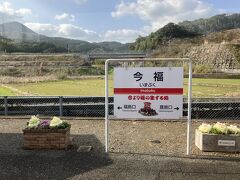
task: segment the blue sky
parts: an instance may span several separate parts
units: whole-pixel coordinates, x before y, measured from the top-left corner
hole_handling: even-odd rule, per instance
[[[36,32],[50,36],[58,36],[76,39],[86,40],[91,42],[108,41],[132,42],[139,36],[145,36],[163,26],[169,22],[177,23],[184,20],[191,20],[208,17],[222,13],[240,13],[240,0],[0,0],[0,22],[2,23],[10,21],[18,21],[24,24]]]

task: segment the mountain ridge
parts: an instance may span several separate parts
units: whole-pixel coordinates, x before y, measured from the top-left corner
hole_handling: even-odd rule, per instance
[[[123,44],[119,42],[114,41],[110,42],[95,42],[91,43],[87,41],[72,39],[61,37],[50,37],[36,33],[26,26],[18,22],[11,22],[0,24],[0,36],[8,38],[14,41],[14,42],[6,42],[12,46],[13,46],[16,41],[19,44],[29,42],[33,44],[39,43],[37,46],[42,43],[46,46],[50,46],[51,51],[50,52],[54,49],[62,50],[71,52],[88,53],[95,53],[118,52],[141,51],[150,51],[156,49],[160,47],[167,46],[172,42],[174,42],[177,38],[181,41],[200,43],[204,42],[204,38],[207,37],[206,39],[214,39],[215,42],[219,42],[219,35],[215,35],[209,36],[209,34],[223,31],[231,29],[240,28],[240,13],[235,13],[230,15],[224,14],[217,15],[212,17],[203,19],[203,18],[191,21],[184,21],[177,24],[170,23],[161,28],[145,37],[138,37],[134,43],[129,43]],[[218,41],[216,39],[217,36]]]
[[[156,31],[145,37],[140,37],[136,39],[135,43],[132,44],[131,47],[132,50],[143,51],[153,50],[163,46],[169,45],[169,42],[178,39],[184,41],[187,39],[188,41],[203,42],[205,37],[212,33],[216,33],[222,31],[240,28],[240,14],[236,13],[231,15],[223,14],[217,15],[209,18],[203,19],[203,18],[192,21],[184,21],[177,24],[173,23],[169,23]]]
[[[44,36],[43,37],[45,36],[43,35],[38,34],[23,24],[16,21],[11,21],[13,22],[8,22],[1,24],[0,25],[0,35],[9,39],[10,39],[14,40],[18,42],[23,41],[34,41],[40,38],[40,36]]]
[[[55,46],[67,49],[71,52],[79,52],[83,53],[96,52],[124,52],[128,51],[128,44],[123,44],[119,42],[114,41],[96,42],[91,43],[87,41],[72,39],[61,37],[49,37],[35,32],[23,24],[19,23],[20,22],[12,21],[14,22],[9,22],[1,24],[0,25],[0,36],[10,39],[17,43],[27,42],[36,43],[47,43],[55,45]]]

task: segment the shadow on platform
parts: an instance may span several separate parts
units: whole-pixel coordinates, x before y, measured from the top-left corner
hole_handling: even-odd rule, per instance
[[[73,136],[73,141],[76,146],[68,150],[22,150],[22,144],[23,138],[22,134],[12,134],[0,133],[0,175],[1,179],[65,179],[70,178],[76,176],[80,177],[83,173],[112,164],[112,161],[107,154],[104,153],[104,147],[94,134],[81,135],[77,135]],[[91,146],[94,148],[89,152],[85,152],[85,153],[77,151],[77,146]]]

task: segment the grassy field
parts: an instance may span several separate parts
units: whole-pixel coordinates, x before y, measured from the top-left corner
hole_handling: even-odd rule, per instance
[[[9,86],[16,89],[20,92],[24,92],[33,95],[64,95],[95,96],[104,96],[104,79],[84,79],[82,80],[70,80],[51,82],[32,83],[20,84],[7,84]],[[236,79],[199,79],[195,78],[197,79],[193,79],[193,97],[240,97],[240,80]],[[1,95],[13,95],[6,89],[0,90]],[[184,81],[184,93],[187,94],[187,78]],[[110,81],[110,95],[112,95],[113,81]]]
[[[70,95],[91,96],[104,96],[104,80],[100,79],[89,79],[87,80],[69,80],[63,81],[49,82],[33,83],[23,84],[13,85],[13,87],[22,91],[35,95]]]
[[[193,88],[192,86],[193,97],[240,97],[240,80],[238,79],[208,79],[194,78],[193,81]],[[186,88],[187,82],[189,80],[185,79],[184,82],[185,86],[184,87],[184,91],[186,94],[187,86]]]
[[[7,88],[3,87],[0,86],[0,96],[12,96],[16,95],[16,94]]]

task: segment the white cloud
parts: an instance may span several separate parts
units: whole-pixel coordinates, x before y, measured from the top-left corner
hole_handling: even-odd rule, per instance
[[[109,41],[116,41],[124,43],[130,42],[134,42],[136,38],[140,35],[142,36],[146,36],[147,35],[144,31],[140,31],[131,29],[129,29],[109,30],[102,34],[98,34],[97,32],[82,28],[82,27],[77,26],[70,24],[63,24],[55,25],[51,24],[31,23],[25,23],[25,25],[34,31],[40,34],[41,34],[54,37],[58,36],[59,37],[63,37],[67,38],[83,40],[92,42]]]
[[[58,31],[58,26],[50,24],[33,23],[32,23],[25,23],[24,25],[26,26],[35,32],[40,33],[38,34],[43,34],[48,36],[52,36],[56,35],[56,34]]]
[[[87,2],[89,0],[74,0],[75,3],[79,4],[83,4]]]
[[[116,6],[116,10],[111,13],[112,17],[120,17],[128,15],[133,15],[137,16],[143,20],[150,22],[151,30],[153,31],[158,29],[164,25],[170,22],[176,23],[185,20],[191,20],[199,18],[207,17],[211,15],[216,14],[218,11],[214,9],[211,5],[200,0],[135,0],[135,2],[126,3],[123,1]]]
[[[65,13],[64,13],[60,15],[56,15],[55,18],[57,20],[64,20],[71,21],[71,22],[75,21],[75,16],[71,14]]]
[[[6,1],[1,3],[0,4],[0,15],[3,22],[8,21],[19,20],[23,18],[25,16],[32,14],[32,10],[30,9],[25,8],[15,9],[12,7],[12,4]]]
[[[81,27],[70,24],[61,24],[59,25],[58,34],[61,36],[76,39],[78,39],[90,41],[99,41],[100,36],[94,31],[89,30],[82,28]]]
[[[14,9],[12,8],[10,3],[8,2],[4,2],[0,3],[0,12],[3,13],[10,15],[14,15]]]
[[[121,29],[117,30],[110,30],[106,31],[103,37],[104,37],[103,41],[118,41],[124,43],[129,42],[133,42],[135,41],[137,37],[141,36],[145,36],[148,34],[146,34],[141,31],[129,29]]]
[[[99,41],[100,39],[100,35],[93,31],[82,28],[81,27],[70,24],[61,24],[57,25],[49,24],[31,23],[25,23],[25,25],[34,31],[40,34],[46,35],[48,36],[52,36],[56,37],[56,36],[60,37],[64,37],[73,39],[77,39],[89,41]]]
[[[16,14],[20,15],[21,16],[31,15],[32,13],[31,9],[23,8],[16,10]]]

